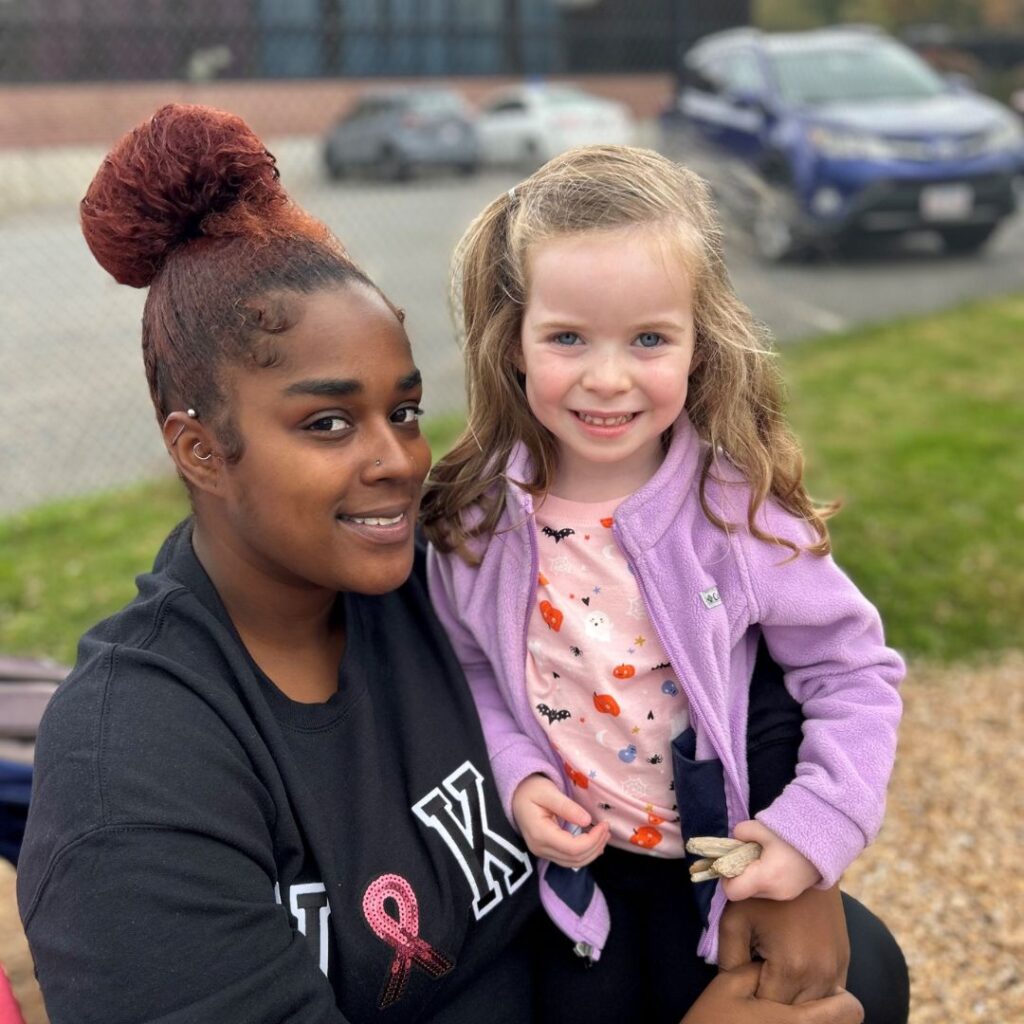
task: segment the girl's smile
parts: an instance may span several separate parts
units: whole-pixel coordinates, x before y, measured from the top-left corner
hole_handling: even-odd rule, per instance
[[[619,414],[573,410],[584,432],[596,437],[610,438],[617,437],[626,432],[640,414],[635,412]]]

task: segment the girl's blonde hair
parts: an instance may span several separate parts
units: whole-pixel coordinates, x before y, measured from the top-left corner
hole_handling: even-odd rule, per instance
[[[532,245],[554,237],[645,225],[677,250],[691,279],[695,330],[694,364],[685,406],[695,430],[708,444],[700,475],[700,498],[705,515],[724,531],[733,528],[710,509],[704,494],[716,451],[722,449],[751,485],[746,525],[754,536],[800,552],[793,542],[764,534],[754,518],[769,494],[793,514],[808,522],[819,540],[806,549],[823,555],[831,549],[825,521],[836,506],[817,506],[805,491],[801,449],[781,414],[782,387],[767,335],[733,291],[723,258],[721,229],[707,183],[694,173],[651,150],[617,146],[595,146],[573,149],[550,161],[514,189],[494,200],[473,221],[456,248],[451,299],[465,350],[468,406],[467,426],[452,450],[433,467],[422,504],[422,519],[427,537],[443,552],[456,551],[473,562],[469,540],[494,533],[505,506],[504,468],[514,445],[522,440],[531,455],[534,478],[519,482],[535,497],[548,493],[557,465],[557,441],[533,416],[526,399],[517,362],[523,313],[528,294],[527,255]]]

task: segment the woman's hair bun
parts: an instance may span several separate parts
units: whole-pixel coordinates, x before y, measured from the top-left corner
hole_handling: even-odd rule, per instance
[[[81,203],[81,219],[84,236],[96,260],[120,283],[138,287],[147,287],[161,269],[168,254],[182,243],[206,235],[240,234],[260,216],[289,201],[279,183],[274,159],[241,117],[198,105],[168,104],[121,139],[105,159]]]

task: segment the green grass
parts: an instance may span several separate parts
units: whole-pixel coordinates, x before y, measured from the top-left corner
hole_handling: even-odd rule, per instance
[[[791,391],[791,415],[807,449],[809,483],[815,496],[844,498],[845,508],[831,524],[837,559],[882,610],[890,640],[908,655],[940,661],[975,660],[1008,648],[1024,648],[1024,442],[1024,295],[974,304],[949,313],[909,320],[785,348],[782,365]],[[0,523],[0,652],[47,655],[70,662],[80,632],[133,596],[133,575],[146,569],[168,529],[188,510],[178,481],[166,480],[120,492],[43,506]],[[425,423],[435,455],[449,448],[461,425],[457,416]]]
[[[881,610],[891,642],[910,655],[943,661],[977,658],[1009,648],[1024,647],[1024,295],[969,305],[953,312],[897,322],[818,343],[786,348],[782,366],[790,388],[792,418],[807,450],[809,484],[815,497],[844,499],[844,509],[830,523],[837,559]]]

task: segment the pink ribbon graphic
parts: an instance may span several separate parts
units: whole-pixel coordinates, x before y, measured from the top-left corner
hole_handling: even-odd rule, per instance
[[[364,894],[362,907],[365,919],[375,934],[395,950],[395,956],[389,968],[389,975],[380,998],[380,1008],[384,1009],[402,998],[413,963],[434,978],[439,978],[452,969],[454,961],[437,951],[428,943],[419,937],[419,921],[418,904],[412,885],[400,875],[386,873],[371,883]],[[398,910],[397,920],[384,908],[388,899],[393,900]]]

